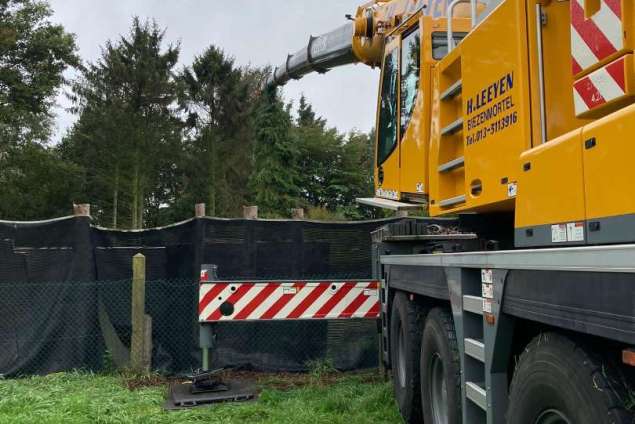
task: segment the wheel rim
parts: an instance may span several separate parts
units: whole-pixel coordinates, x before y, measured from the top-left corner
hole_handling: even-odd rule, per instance
[[[541,413],[539,417],[536,419],[535,424],[571,424],[570,420],[561,412],[555,409],[550,409]]]
[[[430,388],[431,398],[431,406],[434,424],[448,424],[447,389],[443,362],[439,354],[435,353],[431,359],[428,376],[428,387]]]
[[[406,369],[405,346],[405,338],[404,327],[400,324],[398,333],[398,337],[397,370],[400,387],[405,387],[406,383]]]

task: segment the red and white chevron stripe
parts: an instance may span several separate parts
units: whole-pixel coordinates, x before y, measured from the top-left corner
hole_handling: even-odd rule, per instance
[[[622,57],[580,79],[574,83],[573,91],[575,108],[576,115],[580,115],[626,95],[625,70],[626,63],[624,57]]]
[[[378,281],[308,281],[208,282],[202,281],[199,290],[199,322],[275,320],[340,319],[357,318],[378,319],[380,310]]]
[[[621,0],[601,0],[601,5],[599,11],[589,18],[585,18],[584,0],[570,0],[571,14],[571,32],[572,66],[573,74],[576,75],[593,66],[624,48],[624,39],[622,17],[623,13]]]

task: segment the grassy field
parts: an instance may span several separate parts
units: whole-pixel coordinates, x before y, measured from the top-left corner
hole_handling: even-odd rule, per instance
[[[259,401],[240,404],[226,404],[183,411],[167,412],[162,409],[167,385],[159,378],[135,378],[123,376],[99,375],[76,372],[12,380],[0,380],[0,423],[217,423],[228,424],[239,423],[312,424],[401,423],[393,400],[389,384],[378,378],[376,373],[312,375],[258,375],[257,381],[260,392]]]

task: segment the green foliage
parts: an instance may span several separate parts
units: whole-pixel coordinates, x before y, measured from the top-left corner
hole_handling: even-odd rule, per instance
[[[65,32],[62,26],[52,24],[48,19],[53,13],[46,2],[34,0],[0,0],[0,149],[20,143],[36,141],[46,141],[49,134],[52,115],[50,111],[54,96],[63,81],[63,72],[70,66],[77,66],[79,62],[76,52],[74,36]]]
[[[52,119],[51,109],[58,89],[64,81],[63,72],[69,67],[79,66],[74,36],[65,32],[62,26],[52,24],[48,19],[53,13],[46,2],[33,0],[0,0],[0,185],[0,219],[30,220],[68,214],[79,190],[78,176],[81,176],[81,169],[63,160],[54,150],[43,147],[50,134]]]
[[[311,208],[324,208],[329,211],[337,218],[361,218],[365,217],[355,204],[355,198],[372,193],[372,140],[369,135],[356,132],[352,132],[345,136],[340,134],[334,129],[327,129],[325,121],[317,116],[304,97],[301,97],[298,112],[297,124],[294,128],[293,135],[300,152],[300,171],[303,202]]]
[[[338,133],[336,129],[326,127],[326,121],[317,116],[304,96],[300,100],[295,123],[290,117],[290,106],[285,107],[274,92],[264,94],[256,120],[256,171],[253,176],[251,186],[255,194],[255,202],[267,216],[288,217],[289,209],[300,206],[306,208],[309,219],[332,220],[359,219],[373,217],[373,212],[359,209],[355,203],[355,198],[372,193],[372,139],[370,135],[352,132],[346,136]]]
[[[276,389],[266,384],[262,385],[258,400],[254,402],[223,404],[181,411],[167,412],[162,409],[166,390],[164,386],[145,387],[132,391],[125,387],[121,379],[115,376],[107,376],[84,373],[60,373],[42,377],[34,377],[17,380],[0,380],[0,422],[33,424],[40,423],[199,423],[226,424],[239,423],[272,424],[345,424],[402,423],[394,401],[389,384],[381,381],[369,373],[357,375],[342,374],[328,384],[317,382],[289,390]]]
[[[106,375],[111,375],[115,373],[117,369],[116,363],[115,362],[114,357],[111,351],[107,349],[103,352],[102,359],[102,373]]]
[[[314,379],[318,381],[328,374],[332,374],[337,372],[332,360],[329,358],[324,358],[308,361],[306,365],[309,371],[309,373]]]
[[[12,147],[0,154],[0,215],[0,219],[34,220],[47,219],[53,216],[65,216],[70,214],[73,202],[80,203],[83,199],[81,198],[83,169],[60,158],[56,151],[34,143],[28,143],[19,147]]]
[[[212,216],[235,216],[246,201],[248,195],[247,184],[252,168],[251,154],[253,135],[253,128],[250,121],[257,98],[259,84],[264,75],[264,71],[247,68],[238,68],[231,57],[215,46],[210,46],[199,56],[195,57],[191,68],[185,68],[179,77],[181,88],[181,104],[186,114],[191,136],[186,140],[185,155],[186,165],[185,169],[188,185],[184,188],[183,199],[189,203],[189,209],[195,203],[204,202],[207,206],[207,213]]]
[[[300,194],[298,161],[300,152],[290,133],[292,123],[289,111],[285,108],[276,91],[268,88],[263,95],[256,113],[255,126],[255,146],[254,150],[255,162],[255,168],[250,180],[250,186],[254,194],[254,202],[266,212],[288,216],[290,209],[298,206]]]
[[[68,158],[87,167],[87,195],[95,205],[96,217],[101,221],[112,220],[112,226],[140,228],[146,223],[152,224],[152,219],[163,205],[172,203],[176,194],[174,185],[182,139],[182,124],[176,112],[177,86],[173,74],[179,55],[179,45],[163,46],[164,33],[155,22],[142,22],[135,17],[130,32],[115,42],[107,42],[98,61],[87,66],[80,80],[74,84],[72,98],[80,118],[64,141],[61,149]]]

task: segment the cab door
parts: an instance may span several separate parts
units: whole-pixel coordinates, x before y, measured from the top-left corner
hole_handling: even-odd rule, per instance
[[[399,41],[396,37],[386,44],[382,72],[378,103],[377,120],[375,166],[375,180],[376,196],[393,200],[400,200],[400,159],[398,119],[399,115],[398,107],[399,103]]]
[[[422,67],[421,46],[421,31],[419,21],[402,33],[401,38],[400,85],[400,109],[399,118],[401,167],[400,172],[400,189],[403,197],[407,197],[411,201],[423,200],[428,188],[427,172],[429,123],[428,113],[429,103],[425,81],[429,79],[428,67]],[[426,70],[424,80],[420,80],[425,68]]]

